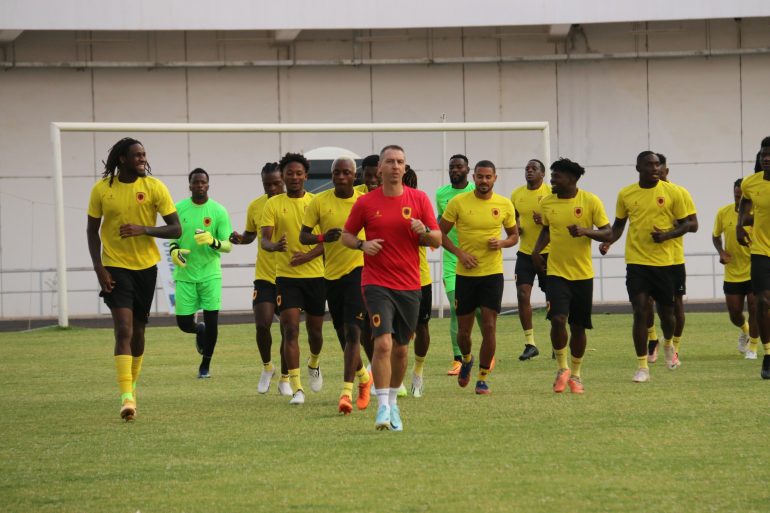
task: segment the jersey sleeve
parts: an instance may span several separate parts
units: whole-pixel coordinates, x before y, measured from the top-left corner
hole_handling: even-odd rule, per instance
[[[433,207],[428,196],[423,191],[420,195],[421,201],[421,209],[420,207],[421,215],[421,221],[432,230],[437,230],[439,229],[436,216],[434,212]]]
[[[245,231],[251,232],[253,233],[257,231],[258,219],[255,219],[255,213],[257,200],[253,200],[250,204],[247,210],[245,227]]]
[[[457,220],[458,212],[458,200],[459,196],[456,196],[450,200],[447,205],[446,208],[442,214],[442,219],[452,223],[456,224]]]
[[[87,215],[93,218],[100,218],[103,216],[102,203],[102,199],[100,191],[99,182],[92,188],[89,201]]]
[[[504,228],[511,228],[516,225],[515,209],[513,205],[510,201],[506,199],[506,211],[502,221]]]
[[[344,226],[345,231],[352,234],[358,234],[364,226],[363,216],[365,211],[365,207],[363,204],[362,200],[365,196],[361,196],[354,204]]]
[[[715,218],[714,227],[712,233],[713,237],[720,237],[724,231],[724,227],[722,221],[722,210],[719,210]]]
[[[688,216],[697,214],[697,210],[691,195],[686,189],[682,188],[681,187],[681,191],[684,203],[685,210]]]
[[[317,196],[313,198],[305,211],[302,223],[302,225],[311,228],[311,230],[320,224],[320,204],[319,197]]]
[[[222,206],[219,210],[217,214],[217,227],[216,238],[220,240],[227,240],[232,231],[229,215],[226,209]]]
[[[615,218],[619,219],[627,219],[628,215],[628,212],[626,208],[625,203],[623,196],[623,191],[619,191],[616,202]]]
[[[594,195],[593,198],[593,224],[598,228],[604,227],[609,224],[609,220],[606,214],[604,206],[602,202],[598,197]]]
[[[157,192],[158,196],[156,202],[156,208],[160,215],[164,217],[172,213],[176,212],[176,208],[172,198],[168,189],[164,183],[159,180],[156,182],[157,186]]]
[[[546,227],[550,225],[550,222],[548,216],[548,210],[549,209],[545,208],[547,199],[541,204],[541,222],[542,226],[546,226]]]
[[[677,220],[682,219],[688,216],[689,214],[686,209],[683,193],[676,189],[672,189],[672,198],[673,202],[672,209],[672,213]]]
[[[439,192],[437,191],[435,196],[437,211],[437,219],[440,219],[443,213],[444,209],[445,208],[442,208],[441,198],[439,196]]]
[[[262,214],[259,224],[263,228],[268,226],[273,228],[275,225],[275,208],[274,210],[275,201],[268,200],[265,205]],[[258,235],[261,237],[261,234]]]

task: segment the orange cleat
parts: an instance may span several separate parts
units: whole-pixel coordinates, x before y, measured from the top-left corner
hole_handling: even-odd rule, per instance
[[[338,412],[344,415],[348,415],[352,412],[353,408],[351,398],[346,395],[342,395],[339,399],[338,408]]]
[[[580,378],[576,376],[571,376],[567,383],[570,389],[573,394],[584,394],[584,387]]]
[[[447,372],[448,377],[449,376],[457,376],[459,373],[462,366],[462,362],[455,360],[453,360],[450,367]]]
[[[557,373],[556,378],[553,385],[553,391],[556,393],[562,393],[566,389],[567,383],[570,377],[571,373],[569,369],[560,369]]]
[[[369,380],[365,383],[358,383],[358,395],[356,401],[357,408],[360,410],[365,410],[368,406],[370,402],[371,394],[371,390],[373,383],[373,377],[371,372],[369,372]]]

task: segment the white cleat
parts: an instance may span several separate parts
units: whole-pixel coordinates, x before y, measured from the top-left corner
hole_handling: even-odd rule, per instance
[[[633,382],[638,383],[650,382],[650,374],[649,369],[639,368],[635,373],[633,378]]]
[[[320,367],[314,368],[308,366],[308,374],[310,387],[313,392],[319,392],[322,390],[323,382],[323,377],[321,372]]]
[[[679,365],[678,358],[676,354],[673,346],[664,346],[664,355],[666,367],[670,370],[676,370]]]
[[[290,383],[287,381],[279,381],[278,386],[278,391],[279,395],[291,397],[293,395]]]
[[[305,396],[303,391],[302,390],[298,390],[297,392],[293,394],[292,398],[289,403],[291,405],[299,405],[304,404],[305,400]]]
[[[744,358],[748,360],[756,360],[757,358],[757,354],[755,351],[747,350],[746,349]]]
[[[418,398],[422,398],[424,391],[424,384],[423,377],[413,373],[412,378],[411,392],[413,397]]]
[[[745,354],[747,352],[749,344],[749,336],[742,332],[741,332],[738,338],[738,343],[737,347],[738,351]]]
[[[275,372],[274,368],[273,370],[269,371],[263,370],[260,377],[257,388],[258,393],[263,394],[268,392],[271,384],[271,380]]]

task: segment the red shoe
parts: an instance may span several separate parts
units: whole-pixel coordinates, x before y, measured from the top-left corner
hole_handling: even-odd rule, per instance
[[[457,376],[459,373],[462,366],[462,362],[455,360],[453,360],[451,365],[447,372],[448,377],[449,376]]]
[[[567,383],[572,393],[577,394],[584,394],[584,388],[582,382],[580,378],[576,376],[571,376]]]
[[[553,385],[553,391],[556,393],[562,393],[566,389],[567,383],[570,377],[571,373],[569,369],[560,369],[557,373],[556,378]]]
[[[341,395],[339,399],[338,408],[338,412],[344,415],[348,415],[352,412],[353,408],[351,398],[345,395]]]

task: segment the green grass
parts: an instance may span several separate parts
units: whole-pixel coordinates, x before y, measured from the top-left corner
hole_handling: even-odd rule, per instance
[[[734,347],[737,333],[724,314],[690,314],[685,334],[680,371],[666,371],[661,361],[652,367],[652,383],[640,385],[630,382],[635,368],[628,315],[595,315],[584,366],[585,396],[556,395],[550,390],[556,367],[547,348],[537,360],[523,363],[516,359],[523,345],[517,318],[500,319],[497,367],[490,380],[492,395],[481,398],[443,374],[449,362],[448,321],[432,320],[432,346],[426,365],[426,397],[399,401],[406,426],[403,434],[374,431],[374,407],[345,418],[335,414],[341,379],[341,351],[328,326],[322,362],[326,384],[320,394],[309,393],[305,406],[292,407],[272,389],[265,397],[255,393],[259,370],[253,326],[223,326],[210,380],[198,381],[193,338],[173,328],[149,328],[144,370],[139,387],[139,417],[129,425],[120,420],[110,330],[48,330],[0,334],[1,373],[0,378],[0,511],[184,512],[203,511],[351,511],[690,512],[695,511],[766,512],[770,496],[766,480],[769,383],[759,379],[759,362],[744,361]],[[546,323],[539,312],[535,330],[541,347],[548,348]]]

